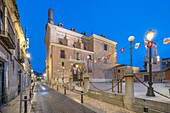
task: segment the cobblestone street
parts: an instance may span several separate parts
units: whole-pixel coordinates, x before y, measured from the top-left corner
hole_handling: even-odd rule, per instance
[[[84,106],[76,102],[64,95],[59,93],[54,90],[49,88],[45,85],[44,85],[39,82],[36,85],[34,92],[35,90],[35,92],[32,103],[33,104],[32,106],[31,113],[62,113],[95,113],[95,112]]]

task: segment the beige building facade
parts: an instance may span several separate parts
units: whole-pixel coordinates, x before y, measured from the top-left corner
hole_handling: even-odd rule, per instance
[[[25,49],[25,40],[24,35],[19,19],[19,15],[17,7],[16,2],[15,0],[0,0],[0,107],[1,107],[6,103],[14,98],[20,93],[20,89],[21,87],[25,88],[28,84],[29,76],[28,77],[29,73],[31,67],[29,59],[28,59],[25,54],[29,52]]]
[[[106,70],[107,70],[114,66],[116,62],[116,46],[117,42],[107,39],[104,35],[100,36],[96,34],[93,34],[87,37],[85,32],[81,33],[76,32],[74,28],[68,29],[64,28],[62,22],[57,25],[54,24],[53,15],[53,10],[49,8],[48,15],[48,22],[46,26],[46,34],[45,38],[46,50],[46,71],[47,81],[50,82],[53,80],[58,80],[60,81],[64,79],[65,81],[63,82],[68,82],[69,78],[72,77],[74,81],[81,79],[85,76],[89,76],[94,79],[105,79],[105,76],[107,76]],[[108,57],[107,59],[108,55],[110,55],[109,58]]]

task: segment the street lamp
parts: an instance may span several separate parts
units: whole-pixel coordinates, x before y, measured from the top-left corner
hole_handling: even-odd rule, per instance
[[[26,53],[26,57],[29,58],[31,57],[29,53]]]
[[[88,54],[87,59],[90,59],[90,56]]]
[[[77,69],[79,67],[77,63],[76,66]]]
[[[146,37],[148,41],[148,46],[147,46],[149,49],[149,80],[148,84],[149,84],[148,90],[146,95],[149,96],[155,96],[152,85],[153,84],[152,79],[152,68],[151,59],[152,55],[151,57],[152,53],[151,55],[152,47],[151,49],[153,41],[152,40],[154,36],[155,32],[153,30],[149,30],[146,34]]]
[[[130,43],[130,64],[132,70],[132,42],[134,41],[135,37],[134,36],[130,36],[128,39],[128,40]]]

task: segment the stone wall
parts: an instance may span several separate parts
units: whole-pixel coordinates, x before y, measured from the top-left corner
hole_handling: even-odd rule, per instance
[[[165,70],[164,75],[165,73],[165,76],[164,80],[166,80],[170,81],[170,69],[166,69],[168,70]]]
[[[82,51],[77,49],[73,49],[67,48],[64,46],[60,46],[60,47],[56,45],[51,46],[53,47],[52,54],[52,78],[62,78],[64,73],[64,76],[66,80],[66,82],[68,81],[69,77],[71,77],[72,74],[71,69],[72,71],[72,66],[75,64],[83,65],[87,65],[87,56],[90,55],[91,55],[93,59],[93,54],[87,51]],[[65,58],[60,58],[60,54],[61,50],[64,50],[65,52]],[[76,52],[79,52],[80,58],[79,60],[76,60]],[[62,62],[64,62],[64,71],[63,69]]]
[[[147,106],[149,109],[149,113],[169,113],[170,111],[170,103],[162,102],[155,101],[144,99],[139,98],[135,98],[135,102],[133,104],[132,110],[138,113],[143,113],[143,108]],[[116,94],[104,92],[99,91],[89,90],[88,94],[87,92],[87,96],[88,96],[95,99],[105,102],[115,105],[119,106],[120,107],[125,108],[124,97],[125,95],[120,94]]]
[[[109,43],[109,42],[98,39],[95,39],[95,36],[97,35],[92,35],[94,38],[94,44],[93,42],[94,50],[94,59],[97,60],[95,64],[94,62],[94,78],[100,79],[111,78],[109,77],[113,75],[111,75],[107,76],[107,73],[109,70],[110,69],[115,65],[116,61],[116,57],[114,53],[116,52],[116,45],[112,43]],[[104,44],[108,45],[107,46],[107,50],[108,51],[104,50]],[[110,55],[111,53],[110,59],[107,59],[107,56]],[[100,57],[100,62],[98,62],[98,60]],[[101,38],[103,38],[102,36]]]
[[[163,82],[164,78],[165,80],[165,75],[164,71],[160,71],[158,72],[152,72],[152,78],[153,82]],[[140,72],[135,74],[142,82],[149,81],[149,72]],[[135,81],[139,82],[136,78]]]

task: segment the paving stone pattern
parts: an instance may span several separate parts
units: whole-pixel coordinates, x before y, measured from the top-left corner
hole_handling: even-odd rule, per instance
[[[31,113],[95,113],[95,112],[79,103],[78,103],[64,95],[52,89],[47,87],[47,86],[40,83],[37,83],[34,92],[35,90],[35,94],[33,99],[32,102],[33,105],[32,106]]]

